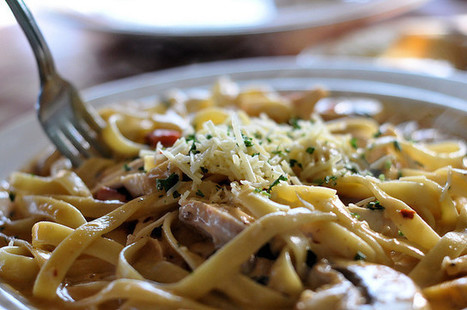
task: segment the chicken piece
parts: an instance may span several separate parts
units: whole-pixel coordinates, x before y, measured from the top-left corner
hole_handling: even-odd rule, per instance
[[[179,217],[180,221],[192,226],[200,231],[204,234],[212,238],[216,249],[221,247],[232,239],[244,229],[248,223],[247,220],[249,216],[245,214],[240,217],[238,217],[239,212],[244,213],[232,206],[216,204],[211,204],[195,200],[189,200],[182,204],[179,210]]]
[[[313,269],[310,274],[312,287],[316,288],[315,292],[311,291],[307,291],[303,293],[296,307],[301,310],[310,309],[419,309],[428,309],[428,303],[422,295],[419,289],[411,279],[405,275],[387,266],[368,263],[363,261],[355,261],[337,262],[331,265],[325,261],[321,261]]]
[[[305,290],[302,294],[296,306],[296,310],[321,309],[355,309],[364,303],[365,299],[360,290],[356,287],[340,273],[332,268],[326,261],[321,261],[320,263],[316,264],[310,273],[309,277],[311,286],[315,291],[309,290]]]
[[[321,99],[329,96],[329,92],[325,89],[321,87],[315,87],[313,89],[296,94],[292,98],[292,105],[295,113],[299,118],[308,120],[311,116],[314,111],[316,103]]]
[[[237,101],[240,108],[250,116],[258,116],[264,113],[269,117],[279,123],[287,122],[292,116],[292,107],[290,101],[283,97],[282,97],[275,93],[262,90],[256,90],[252,89],[242,93],[237,97]]]

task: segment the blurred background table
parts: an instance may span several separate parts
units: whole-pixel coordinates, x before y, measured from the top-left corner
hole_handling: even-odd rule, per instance
[[[237,44],[230,42],[227,49],[221,42],[216,44],[216,49],[210,44],[190,46],[190,42],[178,42],[174,40],[156,40],[152,38],[118,35],[101,32],[90,31],[72,24],[63,19],[52,18],[32,10],[50,46],[60,72],[80,89],[96,85],[100,83],[155,70],[159,70],[175,66],[206,61],[265,55],[298,54],[299,50],[294,48],[269,50],[257,45],[255,39],[242,41]],[[11,15],[5,2],[0,2],[0,129],[10,123],[23,114],[33,109],[39,90],[39,83],[35,61],[31,50],[24,36]],[[393,27],[395,22],[409,18],[429,18],[447,21],[462,18],[467,27],[467,0],[432,0],[421,7],[408,13],[383,21],[370,20],[341,27],[325,37],[318,36],[298,38],[301,40],[309,40],[310,51],[321,45],[327,47],[320,50],[335,52],[336,47],[332,48],[332,42],[337,42],[342,38],[358,31],[367,30],[373,27]],[[467,28],[465,32],[462,40],[450,57],[456,60],[456,66],[467,69],[467,44],[466,40]],[[405,43],[398,47],[405,49]],[[445,46],[443,53],[450,48]]]

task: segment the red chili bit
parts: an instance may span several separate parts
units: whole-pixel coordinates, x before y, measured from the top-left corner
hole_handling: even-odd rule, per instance
[[[412,210],[403,209],[399,210],[399,211],[404,218],[413,219],[416,212]]]
[[[154,148],[157,144],[159,141],[165,147],[169,147],[173,145],[181,136],[181,132],[177,131],[178,130],[166,129],[157,129],[153,131],[146,135],[145,140],[146,138],[146,144]]]

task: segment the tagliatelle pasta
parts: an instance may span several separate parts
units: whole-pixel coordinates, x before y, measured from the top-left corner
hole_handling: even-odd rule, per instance
[[[268,88],[239,88],[234,82],[222,77],[206,96],[194,98],[177,90],[152,103],[131,103],[104,108],[100,112],[107,124],[102,135],[103,141],[113,150],[114,158],[91,158],[80,167],[73,167],[56,154],[32,165],[30,171],[13,173],[0,187],[1,227],[0,278],[26,297],[30,305],[41,308],[122,309],[377,309],[390,305],[403,309],[460,309],[467,306],[467,175],[465,142],[458,139],[439,139],[429,135],[418,141],[396,124],[384,123],[384,110],[374,109],[379,115],[339,115],[332,103],[319,113],[317,106],[333,95],[320,86],[297,93],[280,93]]]

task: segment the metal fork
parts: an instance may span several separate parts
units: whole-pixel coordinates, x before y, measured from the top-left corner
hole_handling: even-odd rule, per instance
[[[36,106],[39,121],[47,135],[60,152],[70,160],[74,166],[78,166],[87,158],[94,156],[109,157],[108,147],[100,140],[100,133],[104,125],[104,121],[91,106],[82,101],[76,89],[58,74],[50,51],[30,11],[22,0],[6,0],[6,1],[27,38],[35,55],[39,71],[41,90]]]

